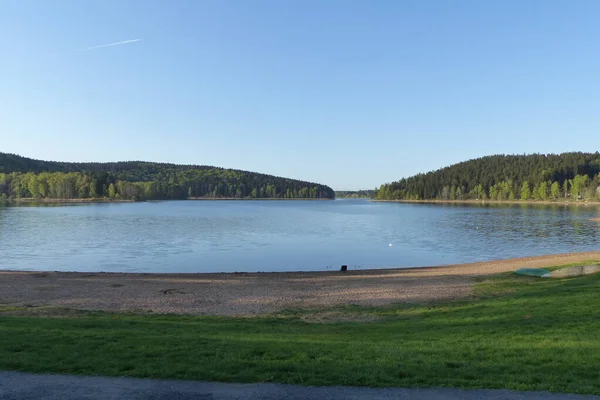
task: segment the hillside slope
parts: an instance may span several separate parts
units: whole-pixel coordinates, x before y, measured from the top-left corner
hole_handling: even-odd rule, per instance
[[[197,165],[182,165],[134,161],[106,163],[73,163],[36,160],[12,154],[0,153],[0,197],[11,198],[96,198],[100,197],[130,199],[182,199],[190,197],[201,198],[335,198],[335,193],[330,187],[320,184],[252,172]]]
[[[377,198],[384,200],[427,200],[431,199],[450,200],[479,199],[506,200],[549,200],[561,198],[584,199],[599,198],[598,187],[600,183],[600,153],[588,153],[574,152],[561,154],[503,155],[494,155],[466,161],[424,174],[420,174],[381,186],[377,193]]]

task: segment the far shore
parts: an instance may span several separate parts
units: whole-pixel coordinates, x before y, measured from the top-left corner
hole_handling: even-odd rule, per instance
[[[337,271],[304,272],[242,273],[112,273],[21,271],[0,271],[0,305],[36,307],[50,306],[84,310],[127,312],[244,316],[279,312],[288,309],[309,309],[347,305],[380,306],[396,303],[426,303],[472,297],[474,283],[483,276],[513,271],[522,268],[539,268],[578,263],[600,263],[600,251],[588,252],[562,254],[430,267],[394,269],[350,270],[345,273]]]
[[[196,201],[200,200],[209,201],[234,200],[245,201],[255,201],[264,200],[275,201],[279,200],[290,201],[311,201],[318,200],[322,201],[329,200],[335,200],[328,198],[234,198],[228,197],[224,198],[204,197],[189,197],[185,199],[161,199],[143,200],[121,199],[95,198],[77,198],[69,199],[47,198],[12,198],[4,200],[9,203],[126,203],[150,201],[173,201],[192,200]]]
[[[48,198],[13,198],[5,200],[11,203],[75,203],[125,203],[134,202],[134,200],[124,199],[93,198],[76,198],[70,199]]]
[[[561,205],[570,206],[574,205],[591,206],[600,206],[600,201],[594,201],[580,200],[582,201],[562,200],[547,201],[527,200],[524,201],[520,200],[379,200],[373,199],[370,201],[377,202],[408,203],[415,204],[500,204],[523,205]]]
[[[185,200],[196,200],[203,201],[201,200],[210,201],[230,200],[243,201],[255,201],[262,200],[277,201],[281,200],[286,201],[311,201],[315,200],[319,201],[334,200],[333,198],[245,198],[225,197],[221,198],[209,197],[189,197]]]

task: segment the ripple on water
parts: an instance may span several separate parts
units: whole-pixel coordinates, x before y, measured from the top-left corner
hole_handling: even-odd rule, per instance
[[[513,207],[421,206],[348,200],[331,202],[169,202],[98,205],[92,204],[73,207],[0,207],[0,268],[21,269],[151,272],[269,271],[337,269],[341,264],[367,267],[407,267],[491,260],[495,259],[598,249],[600,230],[597,223],[589,220],[599,214],[599,209],[592,207]]]

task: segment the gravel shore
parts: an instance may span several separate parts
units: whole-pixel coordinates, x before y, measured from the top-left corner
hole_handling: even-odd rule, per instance
[[[51,306],[90,310],[242,316],[270,313],[292,308],[316,308],[352,304],[376,306],[402,302],[417,303],[469,297],[476,277],[524,268],[545,267],[600,259],[600,251],[595,252],[576,253],[424,268],[368,270],[341,272],[244,273],[228,274],[151,274],[0,271],[0,305],[25,306]]]

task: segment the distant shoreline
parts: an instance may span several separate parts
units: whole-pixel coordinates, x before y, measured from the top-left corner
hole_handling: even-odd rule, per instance
[[[600,201],[547,201],[525,200],[526,201],[518,200],[377,200],[373,199],[370,201],[377,202],[406,203],[409,204],[499,204],[522,205],[563,205],[568,206],[573,205],[596,206],[600,206]]]
[[[320,201],[335,200],[335,198],[229,198],[231,197],[223,198],[211,198],[201,197],[197,198],[193,197],[189,197],[184,200],[203,201],[201,200],[210,201],[230,200],[243,201],[257,201],[261,200],[278,201],[313,201],[315,200]]]
[[[72,199],[40,198],[17,198],[5,199],[4,202],[9,203],[47,203],[51,204],[72,203],[127,203],[153,201],[329,201],[339,199],[351,199],[342,197],[338,198],[234,198],[228,197],[224,198],[204,197],[189,197],[184,199],[162,199],[142,200],[120,199],[94,198]],[[600,206],[600,201],[541,201],[529,200],[525,201],[517,200],[512,201],[508,200],[504,200],[500,201],[496,200],[386,200],[366,199],[372,202],[387,203],[426,204],[449,204],[482,205],[486,204],[501,205],[549,205],[572,206]]]
[[[16,198],[12,199],[6,199],[6,202],[11,203],[128,203],[135,202],[135,200],[123,199],[116,199],[94,198],[70,199],[44,198]]]
[[[151,201],[198,201],[202,200],[207,201],[233,200],[246,201],[258,201],[262,200],[275,201],[315,201],[336,200],[331,198],[228,198],[211,198],[201,197],[199,198],[189,197],[185,199],[164,199],[142,200],[120,199],[94,198],[70,199],[42,198],[20,198],[6,199],[6,203],[50,203],[54,204],[69,203],[127,203]]]

